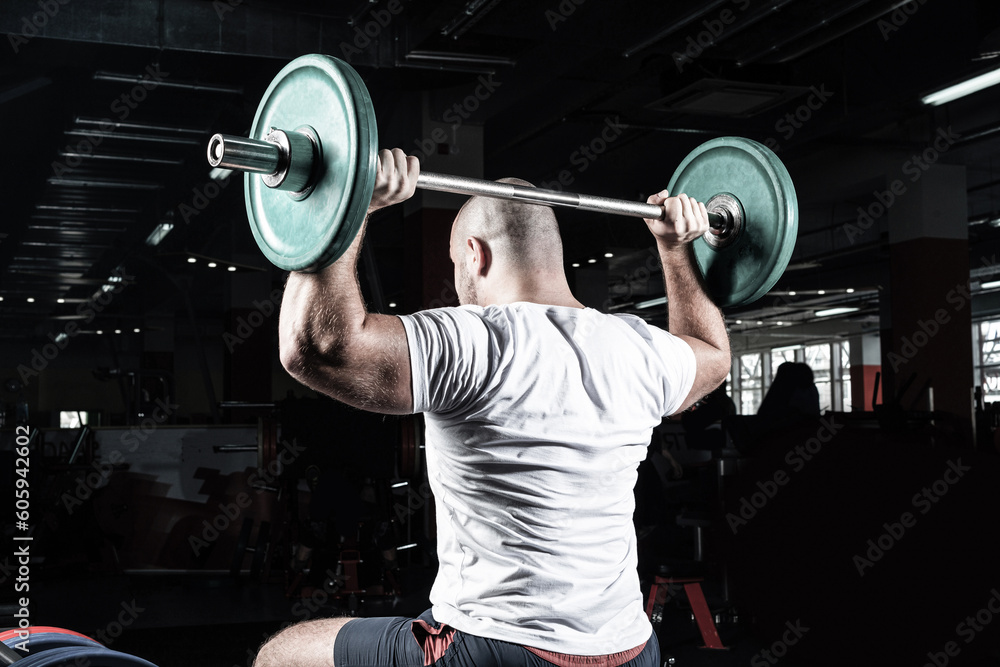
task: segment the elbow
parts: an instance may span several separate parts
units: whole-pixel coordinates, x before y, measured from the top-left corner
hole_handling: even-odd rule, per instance
[[[337,367],[338,351],[340,347],[334,340],[318,341],[300,331],[293,331],[282,328],[279,332],[279,359],[284,369],[293,377],[303,382],[323,368]]]
[[[296,344],[285,340],[280,340],[279,345],[279,357],[282,367],[293,377],[299,379],[305,374],[305,370],[309,365],[308,359],[309,355]]]
[[[709,364],[709,372],[712,379],[712,384],[713,388],[722,385],[725,381],[732,369],[732,359],[728,344],[724,349],[719,349],[717,354],[714,354],[712,359]]]

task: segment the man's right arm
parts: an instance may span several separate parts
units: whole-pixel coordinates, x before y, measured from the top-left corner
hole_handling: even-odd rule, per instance
[[[696,375],[691,389],[679,411],[686,409],[720,385],[730,371],[731,364],[729,338],[721,312],[708,295],[696,266],[691,242],[709,230],[707,210],[704,205],[684,195],[672,198],[665,191],[649,196],[648,202],[665,207],[664,220],[645,220],[655,238],[662,263],[668,307],[668,330],[689,344],[694,353],[696,361]]]

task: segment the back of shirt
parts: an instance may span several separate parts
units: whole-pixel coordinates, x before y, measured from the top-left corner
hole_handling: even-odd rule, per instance
[[[683,341],[632,316],[611,316],[593,310],[522,303],[499,306],[436,309],[402,317],[409,345],[415,412],[426,412],[427,475],[436,499],[439,569],[431,594],[435,619],[465,632],[556,652],[580,655],[606,655],[642,645],[652,633],[643,608],[636,567],[633,487],[654,426],[681,406],[694,381],[695,361],[691,348]]]

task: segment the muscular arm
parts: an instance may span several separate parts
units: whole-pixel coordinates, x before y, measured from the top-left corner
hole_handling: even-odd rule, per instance
[[[291,375],[307,386],[361,409],[390,414],[412,413],[409,355],[405,331],[399,317],[368,313],[363,300],[357,276],[357,263],[367,221],[347,251],[333,264],[318,273],[291,272],[286,285],[279,323],[279,346],[281,363]],[[412,196],[418,168],[415,157],[408,160],[401,151],[397,154],[383,151],[371,211]]]
[[[670,199],[664,192],[650,197],[649,202],[665,206],[666,214],[664,221],[646,221],[654,235],[662,263],[668,307],[668,330],[687,342],[694,352],[696,360],[696,376],[693,385],[680,410],[686,409],[721,384],[731,369],[729,340],[722,314],[706,293],[696,266],[691,242],[708,230],[707,212],[703,204],[695,202],[684,195]]]

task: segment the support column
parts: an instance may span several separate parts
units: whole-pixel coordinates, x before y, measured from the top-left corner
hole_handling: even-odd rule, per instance
[[[877,374],[881,372],[881,354],[880,339],[877,333],[850,338],[851,392],[852,411],[872,411],[872,398],[875,394],[875,404],[879,406],[882,402],[882,384],[880,380],[877,392],[875,387]]]
[[[454,268],[449,253],[451,227],[458,209],[469,198],[464,195],[418,190],[416,195],[404,204],[407,245],[415,251],[407,253],[406,275],[420,277],[410,283],[407,289],[404,312],[412,312],[420,309],[459,305],[454,283]],[[483,127],[465,122],[456,124],[435,120],[441,109],[432,109],[429,95],[423,97],[422,138],[412,143],[419,149],[414,153],[420,158],[421,170],[438,173],[458,173],[474,178],[483,178]]]
[[[229,279],[228,308],[226,312],[222,337],[224,364],[224,392],[220,400],[264,403],[272,401],[272,361],[278,354],[277,343],[273,333],[276,329],[280,308],[281,290],[272,286],[270,271],[231,275]],[[258,413],[253,410],[231,410],[231,423],[253,423]]]
[[[904,409],[925,410],[932,409],[949,414],[971,429],[971,390],[973,383],[967,218],[966,178],[965,167],[940,165],[889,184],[889,190],[896,194],[896,201],[889,206],[890,268],[890,289],[882,308],[881,337],[883,379],[888,403],[894,395]]]

